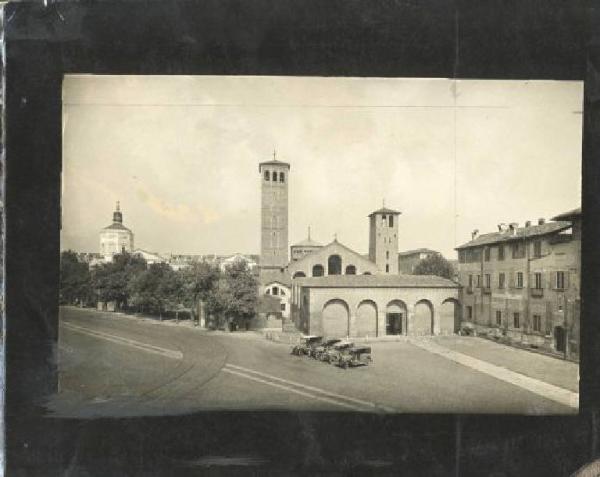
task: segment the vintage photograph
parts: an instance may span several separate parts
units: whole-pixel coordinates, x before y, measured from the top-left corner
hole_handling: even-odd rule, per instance
[[[215,410],[324,411],[379,413],[458,413],[552,415],[577,414],[579,401],[581,219],[582,81],[555,81],[253,76],[117,76],[67,75],[63,83],[63,134],[59,362],[59,392],[49,405],[54,415],[79,417],[169,415]]]

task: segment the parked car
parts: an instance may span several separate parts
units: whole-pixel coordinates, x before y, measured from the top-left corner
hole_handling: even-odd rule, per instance
[[[318,336],[311,335],[307,335],[301,337],[298,344],[295,345],[292,349],[291,354],[298,356],[307,355],[311,355],[313,347],[318,346],[322,340],[322,337]]]
[[[367,346],[359,346],[355,347],[352,347],[342,354],[340,358],[337,363],[337,365],[345,369],[349,366],[364,366],[369,365],[372,361],[371,351],[371,347]]]
[[[331,364],[337,364],[341,358],[344,353],[354,345],[352,342],[342,341],[335,344],[325,353],[327,354],[323,359]]]
[[[315,348],[314,356],[313,357],[321,361],[325,361],[327,356],[327,352],[337,343],[341,342],[341,339],[327,339]]]

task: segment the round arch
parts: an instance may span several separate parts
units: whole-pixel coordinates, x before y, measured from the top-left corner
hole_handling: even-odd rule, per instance
[[[315,277],[319,277],[324,276],[324,269],[323,265],[319,264],[317,264],[312,267],[312,276]]]
[[[398,299],[396,299],[389,302],[386,307],[385,335],[392,335],[407,334],[408,329],[407,324],[407,311],[408,309],[406,303]]]
[[[331,299],[325,303],[322,313],[322,330],[324,336],[333,337],[344,337],[349,335],[349,306],[344,300],[338,299]]]
[[[364,336],[374,337],[378,335],[377,315],[377,305],[373,300],[365,299],[358,304],[356,311],[355,326],[356,336],[359,337],[366,337]]]
[[[306,274],[302,271],[298,271],[294,273],[293,278],[299,278],[306,277]]]
[[[453,334],[458,332],[460,328],[461,316],[461,309],[460,302],[455,298],[450,297],[443,300],[438,310],[439,328],[440,334]]]
[[[342,272],[342,259],[340,255],[335,254],[328,256],[328,268],[327,275],[340,275]]]
[[[346,266],[345,270],[345,274],[348,275],[356,275],[357,271],[356,270],[356,266],[351,264],[350,264]]]
[[[415,335],[419,336],[426,335],[432,335],[434,327],[433,316],[434,318],[434,308],[432,303],[426,299],[421,299],[415,303],[414,310],[410,326],[411,330],[411,335]]]

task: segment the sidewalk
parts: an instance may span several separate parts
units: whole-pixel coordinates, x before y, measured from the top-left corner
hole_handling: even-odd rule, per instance
[[[491,341],[483,338],[471,337],[448,336],[430,338],[434,342],[443,347],[492,364],[551,384],[575,392],[579,392],[579,367],[577,363],[523,350]]]

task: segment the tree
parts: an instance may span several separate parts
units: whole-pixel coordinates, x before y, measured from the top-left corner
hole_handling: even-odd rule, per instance
[[[251,318],[255,315],[258,302],[258,283],[245,261],[234,262],[234,263],[227,267],[217,289],[211,294],[208,301],[208,305],[210,312],[224,317],[229,325],[235,327],[241,327],[246,326]]]
[[[61,252],[60,267],[60,302],[64,304],[75,304],[79,303],[86,304],[92,302],[92,294],[91,277],[88,264],[79,260],[78,255],[74,252],[70,250]]]
[[[221,275],[219,268],[206,262],[197,262],[180,271],[184,291],[183,299],[183,303],[187,306],[191,308],[194,315],[201,301],[207,303],[210,296],[215,292]]]
[[[135,306],[158,314],[161,318],[165,311],[175,310],[182,301],[183,297],[183,288],[181,278],[167,263],[156,263],[150,265],[147,270],[141,272],[132,278],[128,285],[128,291],[130,298],[130,303]]]
[[[126,307],[130,296],[130,290],[129,283],[133,280],[135,276],[146,270],[146,261],[141,257],[134,255],[125,252],[125,253],[115,255],[112,262],[99,265],[92,270],[92,286],[97,295],[99,301],[107,302],[112,301],[116,302],[117,308]]]
[[[450,279],[454,277],[454,266],[440,254],[436,253],[420,261],[415,268],[414,273],[417,275],[434,275]]]

